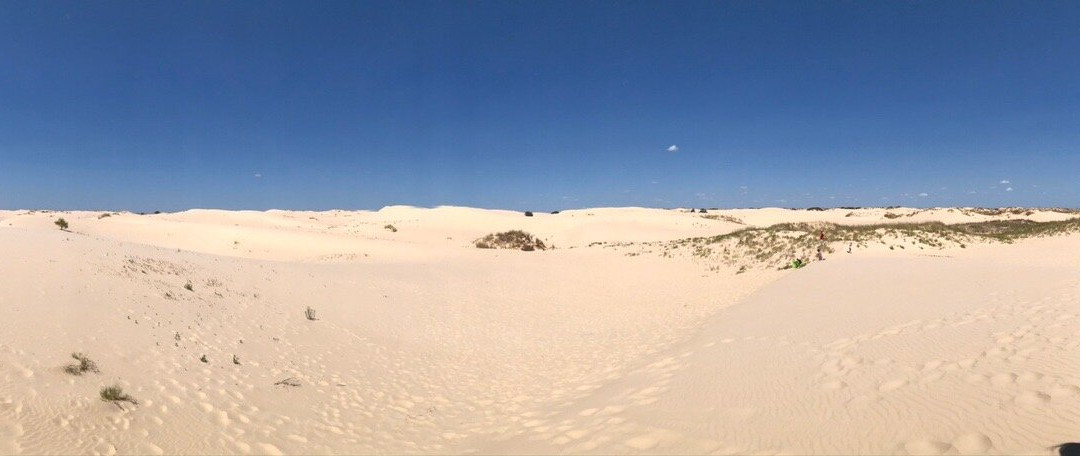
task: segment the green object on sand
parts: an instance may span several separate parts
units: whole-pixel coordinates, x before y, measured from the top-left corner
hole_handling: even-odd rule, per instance
[[[804,261],[800,259],[797,259],[792,262],[792,268],[798,269],[806,265]]]

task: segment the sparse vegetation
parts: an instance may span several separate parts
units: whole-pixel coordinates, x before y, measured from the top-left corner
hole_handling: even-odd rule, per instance
[[[527,211],[523,214],[527,217],[532,217],[534,216],[533,212],[529,211]]]
[[[124,408],[119,404],[122,402],[128,402],[134,405],[138,405],[138,401],[133,398],[129,395],[125,393],[119,385],[115,385],[113,386],[103,387],[100,391],[100,396],[103,401],[110,402],[118,406],[122,410]]]
[[[208,363],[208,359],[206,355],[204,354],[200,357],[200,361],[204,363]]]
[[[490,234],[473,242],[477,248],[488,249],[510,249],[527,251],[540,250],[546,250],[548,247],[543,241],[526,232],[519,230],[514,230],[505,232]]]
[[[189,291],[193,291],[193,286],[191,282],[189,280],[184,286],[185,289]]]
[[[304,313],[307,320],[313,321],[317,320],[315,311],[312,307],[308,306],[305,311]]]
[[[69,225],[67,221],[63,218],[59,218],[53,223],[58,226],[60,230],[64,230],[65,231],[68,229]]]
[[[689,254],[698,258],[715,260],[731,266],[748,264],[767,267],[790,266],[794,259],[812,258],[820,247],[823,254],[835,253],[830,243],[839,242],[865,247],[873,243],[888,244],[892,249],[903,248],[902,244],[922,248],[943,248],[952,246],[964,248],[974,242],[1012,242],[1017,239],[1080,232],[1080,217],[1062,221],[1038,222],[1022,219],[966,223],[949,225],[939,222],[905,223],[884,223],[868,225],[839,225],[828,223],[785,223],[762,228],[752,227],[717,236],[684,239],[675,241],[643,244],[664,246],[664,255],[682,248],[689,248]],[[819,239],[823,234],[825,241]]]
[[[388,224],[384,226],[384,230],[385,229],[389,231],[394,232],[396,233],[398,230],[395,226],[391,224]]]
[[[84,354],[79,352],[76,352],[69,355],[78,362],[64,367],[64,371],[69,374],[79,376],[87,372],[96,373],[100,372],[98,367],[94,361],[90,359]]]
[[[103,213],[99,215],[98,219],[102,219],[105,218],[110,217],[113,215],[109,213]]]
[[[241,364],[238,356],[234,354],[232,357],[232,360],[233,364],[238,365],[240,365]]]

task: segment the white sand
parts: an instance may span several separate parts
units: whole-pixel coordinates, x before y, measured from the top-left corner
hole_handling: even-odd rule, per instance
[[[155,215],[0,211],[0,454],[111,453],[778,453],[864,454],[869,453],[1050,454],[1048,447],[1080,436],[1080,235],[935,250],[843,249],[801,270],[712,270],[693,260],[592,243],[674,240],[784,222],[821,221],[850,224],[939,221],[954,223],[1004,219],[1062,220],[1069,215],[1047,211],[989,216],[952,209],[884,209],[809,211],[777,209],[710,211],[711,220],[685,211],[632,208],[586,209],[524,217],[521,213],[450,207],[431,209],[392,207],[372,212],[236,212],[201,210]],[[470,242],[488,233],[522,228],[558,248],[541,252],[475,249]],[[91,356],[102,372],[73,376],[62,370],[75,350]],[[99,389],[115,383],[140,402],[119,406],[99,400]],[[69,233],[52,225],[60,215],[71,224]],[[307,306],[316,309],[316,322],[303,317]],[[292,377],[300,386],[274,385]]]

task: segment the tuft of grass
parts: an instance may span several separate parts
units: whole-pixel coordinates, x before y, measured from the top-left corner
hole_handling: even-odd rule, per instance
[[[59,218],[53,223],[58,226],[60,230],[67,230],[69,226],[68,222],[63,218]]]
[[[233,364],[238,365],[240,365],[241,364],[238,356],[234,354],[232,357],[232,360]]]
[[[384,226],[384,230],[385,229],[389,231],[394,232],[396,233],[398,230],[395,226],[391,224],[388,224]]]
[[[94,361],[90,359],[84,354],[79,352],[71,353],[71,357],[78,362],[64,367],[64,371],[69,374],[79,376],[88,372],[95,373],[99,373],[100,371],[98,367]]]
[[[308,320],[313,321],[317,320],[316,316],[315,311],[312,307],[308,306],[305,310],[304,315],[305,313],[305,318]]]
[[[110,402],[118,406],[122,410],[124,408],[119,404],[122,402],[128,402],[134,405],[138,405],[138,401],[133,398],[129,395],[125,393],[119,385],[115,385],[113,386],[103,387],[100,391],[100,396],[103,401]]]
[[[103,213],[98,216],[98,219],[102,219],[105,218],[110,217],[113,215],[109,213]]]
[[[204,363],[208,363],[208,360],[206,355],[204,354],[200,357],[200,361]]]
[[[191,282],[189,280],[184,286],[185,289],[189,291],[193,291],[193,286]]]

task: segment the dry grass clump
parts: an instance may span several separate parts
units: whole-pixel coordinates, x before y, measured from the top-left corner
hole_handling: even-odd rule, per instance
[[[71,353],[71,357],[79,362],[64,367],[64,371],[69,374],[79,376],[88,372],[95,373],[99,373],[100,371],[98,367],[94,361],[90,359],[84,354],[79,352]]]
[[[307,320],[313,321],[317,320],[316,316],[315,311],[312,307],[308,306],[305,311],[304,313]]]
[[[519,230],[506,231],[506,232],[490,234],[473,242],[477,248],[490,249],[508,249],[528,251],[541,250],[545,250],[548,248],[543,241],[526,232]]]
[[[128,402],[134,405],[138,405],[138,401],[133,398],[129,395],[125,393],[119,385],[115,385],[113,386],[103,387],[100,391],[100,396],[103,401],[110,402],[116,405],[123,410],[123,407],[119,404],[122,402]]]
[[[384,229],[396,233],[398,230],[395,226],[391,224],[388,224],[384,226]]]

